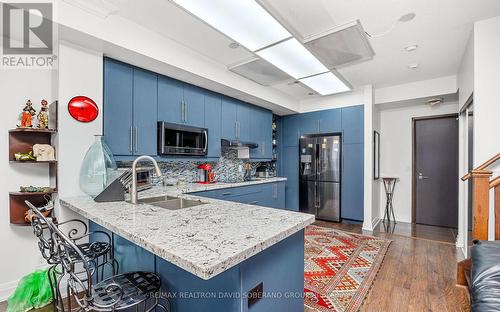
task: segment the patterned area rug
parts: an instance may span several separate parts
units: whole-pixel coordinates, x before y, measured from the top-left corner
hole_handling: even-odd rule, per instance
[[[363,235],[345,232],[334,229],[316,226],[308,226],[305,233],[305,311],[332,312],[349,312],[358,311],[375,278],[390,244],[389,240]]]

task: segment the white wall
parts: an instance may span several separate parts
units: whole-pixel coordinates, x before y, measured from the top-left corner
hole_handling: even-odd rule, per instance
[[[419,100],[409,102],[405,105],[378,105],[380,109],[380,122],[381,176],[394,176],[400,179],[396,186],[393,200],[395,216],[397,221],[407,222],[411,222],[411,194],[412,158],[412,118],[451,113],[457,113],[458,109],[458,102],[446,103],[432,107],[426,105]],[[380,186],[380,215],[383,216],[386,198],[384,188]],[[382,183],[381,179],[378,183]]]
[[[380,180],[373,180],[373,154],[372,157],[372,162],[367,170],[370,170],[372,179],[371,181],[372,185],[372,198],[371,196],[372,204],[372,226],[375,227],[377,222],[380,220],[380,213],[381,207],[380,209],[381,184]],[[380,105],[373,105],[372,120],[372,127],[374,131],[381,132],[381,120]],[[373,143],[373,136],[371,139]]]
[[[101,53],[93,51],[65,42],[61,42],[59,49],[59,129],[58,137],[59,151],[59,197],[75,196],[82,194],[79,187],[79,177],[80,167],[86,152],[94,140],[94,135],[102,133],[102,107],[103,85],[103,57]],[[97,119],[89,123],[82,123],[77,121],[70,116],[66,107],[70,99],[78,95],[87,96],[94,100],[99,107],[100,113]],[[63,219],[77,216],[66,210],[60,212]]]
[[[48,166],[41,164],[24,165],[20,164],[9,164],[8,157],[8,130],[16,127],[19,122],[18,117],[28,98],[32,100],[35,110],[39,111],[41,99],[46,99],[50,103],[58,97],[52,93],[52,74],[50,70],[31,70],[1,69],[0,74],[0,86],[2,97],[2,111],[0,115],[0,191],[0,223],[0,246],[2,246],[0,272],[0,301],[3,301],[16,286],[18,278],[32,271],[42,264],[31,227],[22,227],[11,225],[9,221],[9,191],[18,191],[20,185],[34,185],[38,186],[49,185],[48,172]]]
[[[474,26],[474,118],[474,166],[476,167],[500,151],[500,141],[499,137],[500,131],[500,49],[500,16],[487,20],[476,22]],[[494,210],[490,208],[490,238],[493,238]],[[500,164],[493,168],[496,175],[500,172]],[[493,207],[493,197],[491,192],[490,198],[491,202],[490,207]]]
[[[20,185],[48,185],[48,167],[44,165],[32,165],[8,164],[8,130],[15,127],[19,114],[27,99],[31,99],[38,111],[40,99],[46,99],[50,102],[59,99],[59,125],[56,152],[58,160],[59,188],[59,196],[71,196],[80,194],[78,183],[80,165],[87,149],[93,141],[93,135],[102,133],[102,117],[89,124],[79,123],[69,116],[66,106],[69,100],[75,95],[85,95],[91,97],[102,109],[102,54],[67,44],[61,44],[59,48],[59,73],[48,70],[1,70],[0,75],[1,93],[5,104],[0,119],[0,131],[4,133],[0,138],[0,171],[5,178],[0,179],[0,206],[4,208],[0,210],[0,246],[2,246],[2,261],[0,267],[0,301],[4,301],[15,288],[20,278],[38,268],[45,267],[46,263],[41,257],[31,227],[17,227],[9,224],[8,191],[17,191]],[[60,220],[75,216],[71,213],[56,211]]]

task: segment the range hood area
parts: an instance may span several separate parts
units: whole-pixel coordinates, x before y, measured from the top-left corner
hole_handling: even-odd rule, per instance
[[[259,147],[258,143],[243,141],[237,140],[233,140],[221,139],[221,146],[230,149],[237,149],[235,150],[244,149],[254,149]]]

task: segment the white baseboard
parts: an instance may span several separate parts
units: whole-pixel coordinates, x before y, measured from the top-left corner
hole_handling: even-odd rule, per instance
[[[374,230],[376,227],[382,220],[381,218],[377,218],[373,220],[372,221],[372,226]]]
[[[0,285],[0,302],[6,301],[16,288],[18,283],[18,280],[9,282],[1,284]]]

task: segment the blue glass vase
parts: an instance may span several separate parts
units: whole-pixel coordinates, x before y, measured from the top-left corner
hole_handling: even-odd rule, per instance
[[[117,166],[111,151],[104,141],[103,135],[95,135],[95,141],[86,154],[84,158],[80,172],[79,182],[81,190],[90,196],[94,197],[101,193],[113,180],[117,178],[118,174]]]

